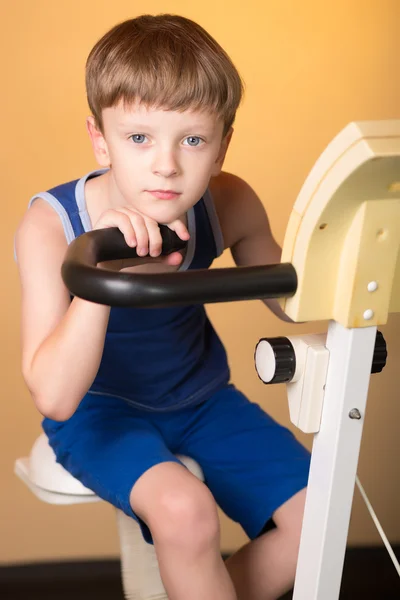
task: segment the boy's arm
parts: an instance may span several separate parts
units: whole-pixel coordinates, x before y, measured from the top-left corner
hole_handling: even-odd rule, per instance
[[[109,307],[93,304],[77,298],[70,300],[70,295],[61,278],[61,267],[67,248],[67,244],[60,219],[53,209],[39,198],[27,212],[17,232],[16,239],[16,250],[22,290],[22,369],[24,378],[39,411],[45,416],[58,420],[64,420],[70,417],[89,388],[97,372],[103,351],[105,335],[109,316]]]
[[[56,420],[64,420],[72,416],[83,397],[89,389],[97,373],[102,356],[110,311],[110,307],[88,302],[76,297],[71,302],[69,293],[62,280],[61,268],[67,248],[67,244],[61,222],[55,211],[43,199],[37,199],[25,216],[16,234],[16,249],[22,289],[22,365],[23,375],[37,407],[43,415]],[[146,261],[177,267],[182,261],[182,254],[176,251],[167,256],[160,255],[162,242],[159,226],[156,222],[130,207],[122,207],[104,211],[93,228],[118,227],[124,235],[127,244],[143,249],[142,258],[136,259],[128,270],[140,269]],[[188,239],[189,234],[183,221],[177,219],[167,225],[183,239]],[[106,268],[121,269],[124,261],[114,261]]]
[[[251,266],[281,263],[281,249],[273,237],[267,215],[262,203],[252,188],[242,179],[229,173],[224,172],[209,184],[213,194],[226,248],[230,248],[234,260],[237,266]],[[277,317],[284,321],[293,322],[282,310],[276,299],[265,299],[263,301]]]

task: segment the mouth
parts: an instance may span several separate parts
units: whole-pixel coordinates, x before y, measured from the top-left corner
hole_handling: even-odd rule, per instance
[[[163,199],[167,200],[171,199],[175,199],[181,195],[181,193],[173,190],[162,190],[158,189],[160,190],[145,190],[149,193],[159,199]]]

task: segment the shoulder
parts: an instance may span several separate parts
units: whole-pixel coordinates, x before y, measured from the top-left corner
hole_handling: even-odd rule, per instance
[[[38,197],[25,213],[20,222],[16,234],[18,238],[34,230],[41,230],[49,228],[57,227],[62,230],[61,222],[58,215],[51,205],[42,198]]]
[[[15,245],[16,255],[19,263],[22,257],[28,256],[34,252],[40,252],[40,248],[46,249],[48,254],[49,248],[54,247],[65,249],[67,244],[60,218],[54,209],[43,199],[37,198],[26,212],[20,222],[15,235]]]
[[[268,222],[265,209],[260,199],[252,187],[243,179],[231,173],[225,172],[221,172],[221,174],[211,179],[209,186],[210,191],[212,195],[224,239],[225,248],[230,248],[242,238],[250,234],[259,228],[265,228],[265,224]]]
[[[217,176],[211,178],[209,185],[210,190],[215,198],[221,201],[228,195],[232,197],[239,198],[253,190],[251,186],[243,179],[231,173],[223,171]]]

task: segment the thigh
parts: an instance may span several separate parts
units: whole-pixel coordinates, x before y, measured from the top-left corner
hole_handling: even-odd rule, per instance
[[[55,428],[43,426],[59,463],[75,477],[104,500],[110,503],[138,521],[142,528],[143,535],[147,541],[151,541],[151,536],[147,527],[131,508],[130,497],[132,489],[141,476],[154,466],[164,462],[174,462],[181,464],[167,447],[158,429],[137,410],[116,399],[104,401],[100,398],[94,401],[85,402],[69,420]]]
[[[222,510],[232,519],[240,523],[249,537],[253,539],[259,535],[276,510],[307,485],[310,460],[310,454],[296,439],[290,430],[280,425],[256,404],[251,402],[233,386],[230,385],[220,391],[209,401],[198,407],[192,418],[191,430],[187,434],[179,451],[192,457],[199,462],[204,472],[206,482]]]

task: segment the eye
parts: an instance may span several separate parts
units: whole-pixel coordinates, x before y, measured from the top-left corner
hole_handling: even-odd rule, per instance
[[[190,136],[185,139],[185,143],[187,140],[188,144],[187,145],[194,147],[198,146],[205,141],[200,138],[201,137],[195,136]]]
[[[146,140],[146,136],[142,134],[135,134],[129,137],[135,144],[142,144]]]

